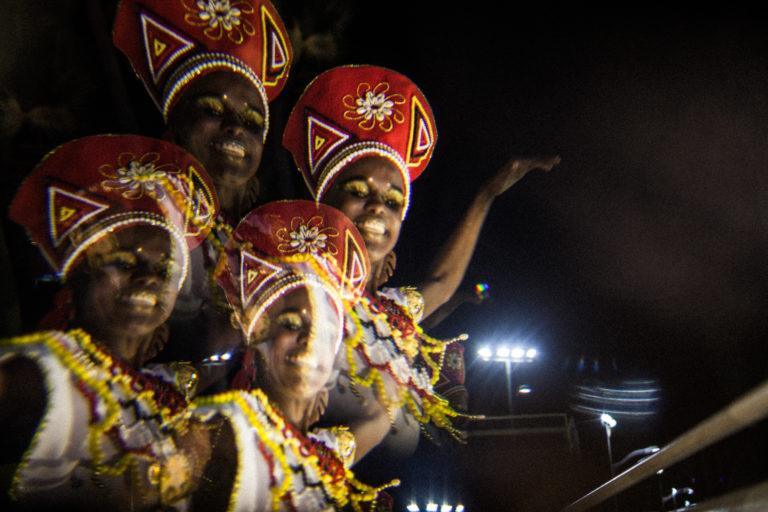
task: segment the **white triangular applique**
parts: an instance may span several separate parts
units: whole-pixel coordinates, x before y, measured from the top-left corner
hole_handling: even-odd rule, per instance
[[[57,248],[65,238],[74,230],[83,223],[107,209],[109,205],[62,189],[51,185],[48,189],[48,213],[50,232],[53,245]]]
[[[428,156],[434,143],[434,131],[426,111],[416,96],[413,96],[411,104],[411,121],[407,153],[406,162],[409,167],[414,167],[420,165],[423,160]]]
[[[161,76],[174,61],[193,48],[195,43],[165,26],[145,13],[140,14],[145,53],[149,70],[155,85],[159,82]]]
[[[215,208],[214,197],[212,192],[198,171],[194,166],[190,165],[188,168],[189,187],[192,189],[187,191],[188,197],[191,198],[191,211],[186,213],[185,226],[185,236],[199,236],[202,230],[210,226],[213,219]]]
[[[280,30],[266,7],[262,6],[261,8],[263,55],[262,72],[262,81],[265,86],[275,86],[288,70],[289,55],[286,42]]]
[[[244,308],[254,295],[279,273],[283,269],[271,263],[261,259],[245,250],[241,250],[241,266],[240,273],[241,303]]]
[[[349,139],[350,135],[329,123],[321,120],[308,113],[306,122],[307,130],[307,138],[308,160],[310,171],[313,175],[321,162],[339,146]]]
[[[276,33],[271,33],[272,40],[271,57],[271,61],[270,65],[273,70],[277,71],[281,69],[286,65],[287,59],[284,49]]]
[[[351,232],[347,230],[346,232],[344,265],[343,274],[344,278],[352,289],[356,289],[361,288],[366,277],[366,271],[361,249],[354,238]]]
[[[432,143],[431,137],[425,120],[420,118],[418,129],[416,141],[416,151],[421,152],[428,150]]]

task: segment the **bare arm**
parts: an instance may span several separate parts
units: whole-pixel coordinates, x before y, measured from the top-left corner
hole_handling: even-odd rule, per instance
[[[443,320],[452,314],[457,308],[465,303],[470,302],[474,304],[480,304],[484,299],[475,292],[475,285],[468,285],[460,288],[453,294],[449,300],[436,309],[430,316],[423,319],[419,324],[424,329],[430,330],[440,324]]]
[[[561,161],[557,155],[544,158],[529,159],[513,158],[507,161],[490,180],[483,184],[456,228],[447,241],[441,248],[434,259],[426,278],[418,287],[424,298],[424,317],[427,317],[448,300],[454,293],[462,280],[475,248],[480,231],[493,201],[521,179],[531,170],[538,169],[549,171]]]
[[[349,429],[355,436],[356,446],[353,464],[358,462],[369,452],[379,444],[385,438],[391,427],[391,422],[389,416],[383,406],[382,407],[376,400],[370,410],[366,411],[365,415],[349,421]]]

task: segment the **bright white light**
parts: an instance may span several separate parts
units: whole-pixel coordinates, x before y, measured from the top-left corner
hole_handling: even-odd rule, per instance
[[[605,413],[601,413],[600,420],[603,425],[609,428],[613,428],[617,425],[617,421],[609,414]]]
[[[487,360],[491,358],[493,354],[491,348],[487,346],[482,346],[478,351],[478,355],[482,358]]]
[[[524,358],[525,354],[525,350],[521,347],[514,347],[511,351],[511,357],[516,360],[519,360]]]
[[[530,386],[526,385],[522,385],[518,387],[518,394],[523,395],[527,395],[532,393],[532,389]]]
[[[497,348],[496,352],[496,356],[499,358],[505,359],[509,357],[510,355],[510,351],[509,347],[505,345],[502,345]]]
[[[537,354],[537,350],[534,348],[529,348],[526,352],[525,356],[526,356],[527,359],[533,359],[535,358]]]
[[[460,505],[457,505],[454,512],[464,512],[464,506],[462,504],[458,504]]]
[[[406,507],[408,512],[419,512],[420,510],[419,506],[416,503],[412,502]]]
[[[221,360],[226,361],[230,360],[231,358],[231,354],[228,352],[221,355]]]
[[[452,512],[453,508],[453,506],[449,504],[443,504],[440,509],[440,512]]]
[[[426,511],[429,512],[437,512],[438,510],[438,506],[436,503],[430,502],[426,505]]]
[[[210,361],[216,362],[220,360],[220,356],[217,354],[213,354],[210,358],[209,357]]]

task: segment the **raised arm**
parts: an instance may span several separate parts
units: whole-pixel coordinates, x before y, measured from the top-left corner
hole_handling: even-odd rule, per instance
[[[418,287],[424,297],[424,314],[425,318],[450,299],[462,280],[475,248],[479,234],[493,200],[502,194],[526,175],[529,171],[537,169],[549,171],[560,162],[560,156],[551,156],[543,158],[512,158],[503,165],[492,178],[483,184],[456,228],[437,254],[428,272],[425,280],[420,283]]]

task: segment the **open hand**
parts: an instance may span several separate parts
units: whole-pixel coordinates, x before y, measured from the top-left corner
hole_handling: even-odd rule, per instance
[[[540,158],[526,158],[514,157],[508,160],[485,185],[485,189],[491,198],[496,197],[504,193],[517,182],[523,178],[529,171],[539,169],[547,172],[560,163],[561,160],[559,156],[548,156]]]

